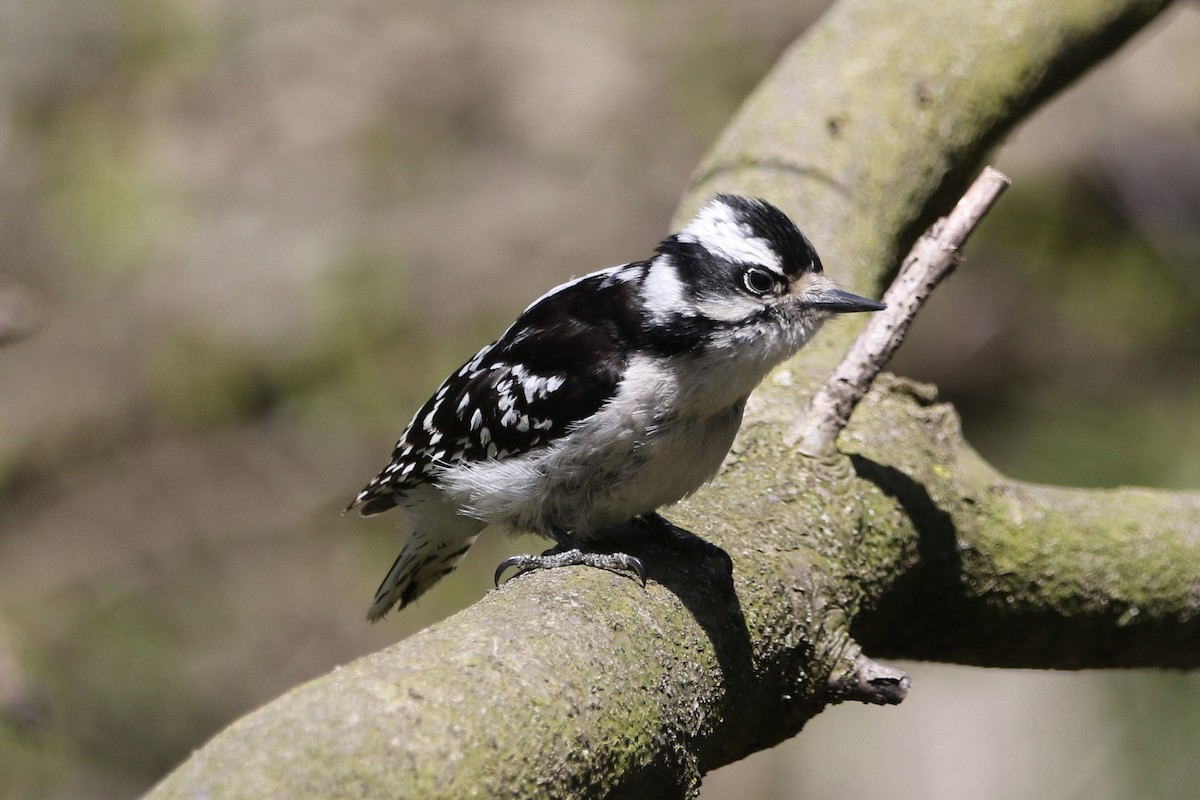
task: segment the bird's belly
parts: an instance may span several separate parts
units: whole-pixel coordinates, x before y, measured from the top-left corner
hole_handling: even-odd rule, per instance
[[[587,532],[619,523],[687,497],[715,475],[731,445],[742,419],[743,402],[701,419],[667,419],[641,424],[629,415],[619,431],[610,426],[600,435],[581,429],[545,451],[511,458],[466,464],[445,471],[441,477],[442,488],[462,505],[463,513],[486,522],[550,536],[561,531],[585,538]]]
[[[646,425],[631,424],[617,436],[610,430],[601,449],[587,445],[592,438],[584,435],[570,442],[542,465],[538,489],[526,496],[531,502],[522,503],[518,513],[509,515],[514,526],[547,534],[562,530],[585,540],[588,532],[627,521],[633,517],[676,502],[691,494],[715,475],[731,445],[740,424],[743,406],[740,402],[733,407],[700,419],[662,419]]]
[[[644,513],[675,503],[693,493],[715,475],[729,450],[741,421],[742,409],[740,405],[701,420],[667,421],[634,448],[608,495],[591,509],[591,528],[622,522],[637,514]]]
[[[483,521],[551,536],[564,533],[585,537],[588,532],[622,522],[685,498],[714,476],[731,445],[741,422],[745,399],[753,383],[736,392],[743,381],[725,371],[718,375],[694,369],[666,369],[654,359],[630,360],[620,391],[602,408],[549,445],[517,456],[452,465],[441,472],[437,481],[463,513]]]

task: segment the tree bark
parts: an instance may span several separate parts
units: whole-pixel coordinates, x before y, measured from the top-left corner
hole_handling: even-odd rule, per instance
[[[693,793],[703,773],[791,737],[825,707],[846,699],[897,703],[909,679],[865,655],[1032,667],[1200,667],[1200,495],[1142,490],[1087,491],[1027,485],[1000,477],[963,441],[953,408],[937,403],[931,389],[884,375],[864,400],[839,441],[844,454],[804,458],[783,440],[817,381],[844,351],[855,326],[844,323],[831,328],[754,395],[734,453],[715,482],[671,514],[673,520],[726,549],[735,563],[732,581],[717,567],[651,544],[629,544],[648,566],[649,585],[592,568],[562,569],[520,577],[444,622],[300,687],[231,725],[153,790],[150,797],[683,797]],[[780,61],[703,163],[680,216],[717,190],[764,195],[784,208],[814,240],[831,274],[861,292],[880,287],[896,258],[937,214],[946,212],[988,148],[1037,103],[1116,49],[1167,3],[1098,1],[973,4],[847,0],[839,4]]]

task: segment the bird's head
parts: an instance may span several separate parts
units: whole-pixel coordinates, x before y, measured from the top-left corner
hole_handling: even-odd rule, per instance
[[[885,304],[845,291],[824,275],[822,264],[812,244],[784,213],[764,200],[721,194],[704,206],[682,230],[663,241],[646,277],[652,315],[691,317],[712,326],[714,339],[740,345],[754,339],[771,350],[770,358],[789,355],[805,343],[831,314],[881,310]],[[777,341],[761,339],[778,333]]]

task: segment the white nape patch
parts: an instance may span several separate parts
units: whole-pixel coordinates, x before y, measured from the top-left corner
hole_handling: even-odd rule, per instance
[[[684,288],[675,263],[668,256],[660,255],[651,262],[643,284],[643,291],[647,309],[653,318],[660,321],[670,317],[685,308]]]
[[[752,235],[748,227],[738,222],[733,209],[721,201],[717,200],[704,207],[678,235],[679,240],[697,244],[713,254],[734,262],[761,265],[783,276],[782,264],[778,255],[764,239]]]

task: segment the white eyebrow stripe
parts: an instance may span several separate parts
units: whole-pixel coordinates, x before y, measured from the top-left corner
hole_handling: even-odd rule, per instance
[[[780,276],[785,277],[779,256],[764,239],[752,235],[748,227],[738,222],[732,208],[718,200],[704,207],[678,235],[679,240],[697,244],[714,254],[733,262],[758,264],[771,270]]]

